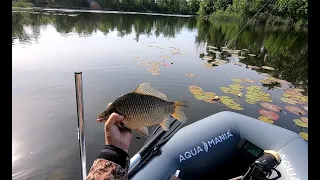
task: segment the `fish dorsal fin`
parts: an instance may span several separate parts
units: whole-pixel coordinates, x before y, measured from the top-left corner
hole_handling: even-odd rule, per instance
[[[135,93],[157,97],[163,100],[168,101],[168,99],[166,95],[158,91],[151,87],[150,83],[146,82],[141,84],[133,91]]]

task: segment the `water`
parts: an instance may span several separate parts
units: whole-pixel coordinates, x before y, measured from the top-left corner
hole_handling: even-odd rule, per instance
[[[212,104],[196,100],[191,93],[187,92],[183,99],[191,102],[191,106],[186,112],[189,124],[215,113],[226,110],[238,112],[256,118],[260,115],[256,112],[262,108],[259,104],[253,105],[246,103],[243,98],[237,99],[232,95],[221,92],[220,87],[227,86],[232,83],[231,78],[247,78],[258,81],[265,78],[267,72],[275,77],[280,77],[305,90],[306,95],[308,90],[308,31],[297,30],[289,26],[280,26],[273,22],[263,23],[254,22],[245,29],[229,47],[236,49],[248,49],[257,57],[249,57],[239,62],[260,66],[267,64],[277,69],[276,71],[260,70],[253,70],[234,65],[237,60],[232,58],[229,63],[212,68],[202,67],[203,61],[199,55],[206,50],[207,43],[220,48],[236,35],[245,23],[244,21],[232,21],[218,20],[213,23],[189,17],[179,17],[115,14],[67,13],[45,13],[12,12],[12,36],[13,106],[12,179],[81,179],[81,169],[77,136],[77,120],[74,84],[74,71],[83,71],[85,126],[87,153],[87,166],[88,170],[104,145],[104,137],[103,126],[95,121],[97,114],[103,110],[107,104],[119,96],[133,90],[142,82],[150,82],[153,87],[166,94],[172,100],[179,99],[198,76],[203,75],[194,83],[200,86],[206,91],[211,91],[219,95],[227,95],[233,97],[245,109],[241,111],[232,110],[221,104]],[[301,128],[295,125],[292,120],[300,117],[291,113],[279,112],[280,119],[274,124],[299,133],[301,131],[308,132],[308,128]],[[163,63],[161,55],[172,57],[164,61],[168,66],[159,65],[160,74],[156,77],[146,70],[151,67],[139,65],[139,61],[133,57],[141,57],[142,61],[158,61]],[[284,90],[268,87],[262,89],[272,95],[273,103],[283,108],[287,104],[279,100]],[[129,150],[130,157],[141,147],[145,139],[134,139]],[[170,47],[180,48],[180,54],[172,55]],[[193,79],[184,75],[188,73],[196,75]],[[264,59],[266,52],[269,56]]]

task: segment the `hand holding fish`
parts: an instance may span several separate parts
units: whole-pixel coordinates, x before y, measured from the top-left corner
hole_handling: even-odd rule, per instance
[[[105,123],[105,141],[106,145],[112,145],[122,149],[125,151],[127,151],[129,147],[131,140],[132,136],[132,132],[128,129],[121,126],[121,123],[124,119],[124,117],[115,113],[112,113],[109,117]]]
[[[98,115],[97,122],[103,122],[110,117],[113,112],[123,115],[125,119],[121,121],[123,126],[131,130],[135,130],[143,136],[148,137],[149,134],[147,126],[160,125],[164,131],[168,131],[170,127],[170,122],[169,120],[171,116],[181,122],[186,123],[187,118],[183,110],[188,107],[188,101],[169,101],[166,95],[152,88],[150,84],[145,82],[141,84],[132,92],[121,96],[111,103],[108,104],[107,108]]]

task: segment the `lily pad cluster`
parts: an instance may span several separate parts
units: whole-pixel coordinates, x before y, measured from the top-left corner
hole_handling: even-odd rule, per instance
[[[234,81],[232,82],[241,83],[245,83],[243,82],[250,83],[255,83],[255,81],[250,79],[244,78],[246,79],[240,79],[234,78],[230,80]]]
[[[244,86],[238,83],[234,83],[234,84],[229,85],[229,87],[220,87],[221,91],[223,91],[225,93],[229,93],[234,95],[241,96],[239,95],[243,93],[241,91],[244,87]]]
[[[306,115],[306,112],[301,109],[301,108],[293,106],[285,106],[286,109],[290,112],[296,115]]]
[[[266,109],[276,112],[280,112],[281,110],[281,108],[280,107],[270,103],[262,102],[259,104]]]
[[[266,84],[271,84],[276,83],[283,84],[287,85],[292,83],[289,83],[288,81],[280,79],[270,76],[268,77],[267,78],[260,81],[261,83]]]
[[[148,62],[139,62],[140,65],[145,65],[150,66],[152,67],[147,70],[147,71],[151,72],[153,76],[154,74],[155,76],[160,74],[160,72],[159,65],[162,63],[155,61],[150,61]]]
[[[298,104],[304,104],[308,103],[308,96],[306,96],[302,94],[301,93],[299,89],[287,89],[289,90],[285,90],[283,94],[283,95],[284,96],[279,99],[285,102],[293,105]]]
[[[220,102],[227,106],[228,107],[235,110],[243,110],[243,109],[240,104],[236,103],[231,97],[225,96],[220,96],[219,98]]]
[[[215,103],[214,98],[215,100],[216,94],[212,92],[204,92],[202,88],[198,86],[194,85],[190,86],[189,87],[189,91],[194,95],[195,99],[200,100],[202,100],[209,103]]]
[[[245,101],[250,104],[255,104],[260,101],[269,102],[273,102],[273,101],[270,94],[266,93],[260,89],[262,89],[262,87],[260,86],[252,85],[246,88],[246,91],[247,89],[245,96],[246,97]]]
[[[258,112],[260,115],[265,116],[274,121],[278,120],[280,118],[278,114],[277,113],[273,111],[269,111],[264,109],[260,109]]]

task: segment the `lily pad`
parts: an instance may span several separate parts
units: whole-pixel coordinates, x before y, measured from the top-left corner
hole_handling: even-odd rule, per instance
[[[185,75],[189,77],[194,77],[196,75],[189,73]]]
[[[268,70],[274,70],[274,68],[267,66],[262,66],[261,68]]]
[[[246,98],[245,100],[247,103],[255,105],[257,102],[257,101],[250,99]]]
[[[303,110],[304,108],[307,112],[308,110],[308,106],[303,106]]]
[[[278,120],[280,118],[278,114],[273,111],[268,111],[264,109],[260,109],[258,112],[259,114],[263,116],[267,116],[269,118],[273,120]]]
[[[214,104],[215,102],[212,98],[208,98],[208,97],[204,99],[204,101],[210,103]]]
[[[308,117],[300,117],[300,118],[303,122],[308,123]]]
[[[232,82],[241,83],[242,81],[242,79],[238,79],[234,78],[230,80],[234,81]]]
[[[214,66],[212,64],[208,63],[204,63],[203,66],[207,68],[214,68]]]
[[[204,94],[207,98],[212,99],[216,96],[216,94],[212,92],[205,92]]]
[[[263,102],[259,104],[261,105],[261,106],[267,109],[272,111],[279,112],[281,111],[281,108],[273,104],[268,103],[264,102]]]
[[[202,95],[196,95],[198,94],[194,95],[195,99],[199,100],[203,100],[207,98],[206,97]]]
[[[295,105],[297,102],[294,100],[284,97],[280,97],[280,101],[281,100],[284,102]]]
[[[301,109],[297,107],[293,106],[285,106],[286,109],[290,112],[297,115],[306,115],[306,113]]]
[[[252,85],[246,88],[246,89],[250,91],[259,90],[263,87],[259,86]]]
[[[255,81],[250,79],[243,79],[244,82],[251,83],[255,83]]]
[[[254,101],[260,101],[261,100],[259,96],[254,94],[250,94],[250,92],[248,95],[248,92],[245,96],[246,98],[251,100]]]
[[[191,89],[195,89],[204,90],[202,88],[196,85],[193,85],[189,86],[190,91]]]
[[[306,123],[299,119],[295,119],[293,120],[295,124],[295,125],[306,128],[308,128],[308,123]]]
[[[203,95],[204,93],[204,91],[203,90],[193,89],[189,91],[191,92],[191,93],[195,95]]]
[[[220,101],[228,107],[235,110],[243,110],[243,109],[240,104],[239,104],[235,102],[234,101],[234,100],[227,96],[220,96]]]
[[[221,91],[224,91],[222,92],[227,93],[237,95],[241,93],[241,91],[237,89],[235,89],[224,87],[220,87]]]
[[[257,56],[254,54],[248,54],[249,56],[253,57]]]
[[[233,84],[229,85],[230,88],[234,90],[239,90],[239,91],[243,89],[244,86],[240,84],[236,83],[238,84]]]
[[[247,57],[242,56],[238,56],[238,59],[245,59]]]
[[[301,95],[302,94],[298,91],[291,89],[289,90],[285,90],[284,93],[295,96],[297,95]]]
[[[304,132],[300,132],[299,135],[304,139],[308,141],[308,133]]]
[[[280,84],[285,84],[286,85],[291,84],[291,83],[285,80],[275,78],[274,81],[279,83]]]
[[[271,124],[275,123],[274,122],[273,120],[266,116],[259,116],[258,119],[264,122]]]
[[[272,103],[274,101],[269,97],[260,97],[260,100],[265,102]]]

